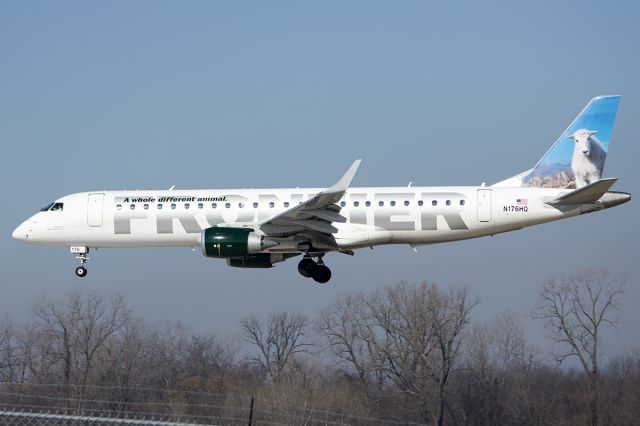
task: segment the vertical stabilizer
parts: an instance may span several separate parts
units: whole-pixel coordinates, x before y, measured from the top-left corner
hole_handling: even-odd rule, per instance
[[[534,167],[528,171],[496,184],[496,186],[514,186],[537,187],[566,188],[581,188],[601,179],[615,119],[620,99],[620,95],[594,97]]]

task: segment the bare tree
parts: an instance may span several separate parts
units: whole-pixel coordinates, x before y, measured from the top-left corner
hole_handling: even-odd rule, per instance
[[[595,426],[598,422],[599,380],[599,353],[602,328],[606,326],[616,327],[619,322],[615,315],[619,308],[620,299],[624,291],[627,277],[614,275],[605,270],[586,270],[569,277],[553,278],[542,286],[538,303],[534,310],[534,317],[544,320],[552,339],[559,344],[560,351],[554,355],[558,364],[571,357],[577,358],[587,379],[590,397],[590,410],[591,424]]]
[[[259,356],[250,359],[260,366],[274,381],[278,381],[287,368],[291,367],[295,359],[296,354],[306,352],[310,345],[306,340],[306,336],[308,321],[307,316],[299,312],[290,313],[286,312],[276,312],[268,315],[265,324],[255,316],[242,319],[241,324],[243,334],[246,341],[256,346],[259,351]]]
[[[56,359],[62,361],[63,384],[67,386],[71,384],[80,385],[80,391],[83,396],[91,377],[95,372],[95,361],[98,357],[99,352],[105,350],[109,339],[125,326],[130,317],[129,311],[126,307],[121,296],[116,296],[107,302],[99,293],[89,290],[76,290],[69,293],[65,301],[57,302],[42,300],[34,305],[33,312],[44,341],[51,341],[52,345],[48,348]]]
[[[640,413],[640,347],[634,350],[617,356],[612,359],[605,370],[608,376],[602,390],[608,390],[607,395],[607,401],[602,410],[603,423],[608,424],[622,424],[629,425],[637,423]]]
[[[490,321],[477,321],[470,333],[463,351],[465,359],[464,377],[457,382],[460,399],[460,416],[469,419],[485,419],[490,424],[508,424],[510,419],[513,423],[529,424],[527,415],[535,410],[519,409],[532,406],[530,393],[531,380],[530,373],[536,364],[532,347],[527,342],[526,335],[518,316],[510,310],[505,310]]]
[[[212,385],[218,390],[222,389],[225,384],[225,376],[234,365],[236,352],[236,346],[228,339],[224,339],[214,334],[209,334],[205,335],[192,335],[187,347],[185,362],[185,376],[195,378],[203,384],[208,384],[210,389]]]
[[[12,320],[8,316],[0,319],[0,382],[9,382],[14,381],[15,377],[16,359],[15,328]]]
[[[382,379],[378,359],[374,346],[375,341],[366,341],[363,337],[370,333],[365,330],[369,326],[367,305],[364,294],[359,293],[340,296],[327,308],[323,310],[317,322],[317,330],[327,341],[328,347],[338,363],[353,367],[361,384],[365,384],[374,375],[374,383],[380,383]]]
[[[470,311],[477,304],[478,300],[470,300],[466,289],[444,292],[434,285],[400,283],[365,296],[359,294],[340,297],[322,314],[319,323],[319,330],[325,337],[333,353],[342,361],[352,365],[361,381],[372,379],[378,386],[379,391],[389,381],[397,390],[412,397],[410,401],[421,413],[422,420],[443,424],[447,382],[459,354],[464,330],[468,324]]]
[[[470,320],[469,316],[471,309],[479,303],[478,299],[469,300],[467,289],[453,290],[446,294],[440,291],[436,286],[432,285],[430,289],[430,302],[428,306],[432,323],[432,329],[438,345],[438,358],[439,366],[436,370],[438,383],[438,399],[437,424],[441,426],[444,421],[444,413],[446,397],[446,384],[452,368],[458,356],[462,340],[462,333]]]

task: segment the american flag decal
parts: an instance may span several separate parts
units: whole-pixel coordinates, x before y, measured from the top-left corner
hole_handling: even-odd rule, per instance
[[[519,205],[527,205],[528,203],[528,199],[516,199],[516,204]]]

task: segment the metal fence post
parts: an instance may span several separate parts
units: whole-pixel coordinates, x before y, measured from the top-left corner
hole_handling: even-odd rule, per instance
[[[253,424],[254,406],[254,401],[255,397],[253,394],[251,397],[250,410],[249,417],[248,426],[252,426]]]

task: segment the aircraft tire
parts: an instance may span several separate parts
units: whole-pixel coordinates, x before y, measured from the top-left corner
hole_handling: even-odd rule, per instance
[[[301,275],[308,278],[313,276],[316,269],[318,265],[311,259],[309,258],[304,258],[299,262],[298,266],[298,270]]]
[[[331,271],[327,266],[323,265],[317,265],[313,275],[312,278],[317,282],[323,284],[328,282],[331,278]]]
[[[79,277],[85,277],[87,274],[87,270],[85,267],[81,266],[80,266],[75,269],[75,274]]]

